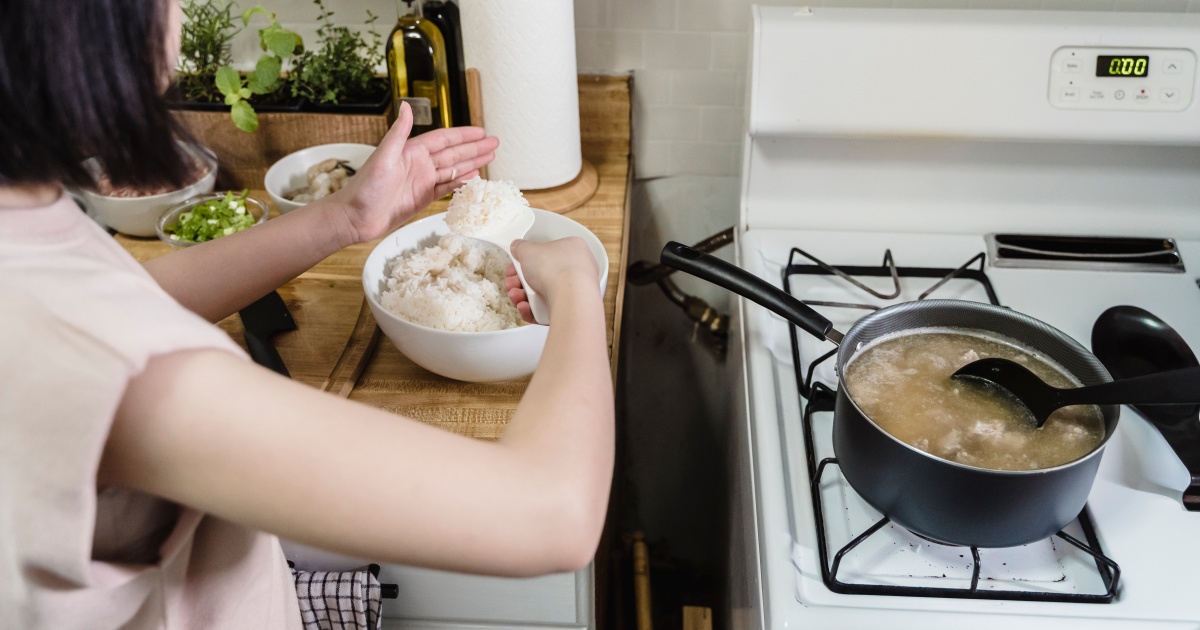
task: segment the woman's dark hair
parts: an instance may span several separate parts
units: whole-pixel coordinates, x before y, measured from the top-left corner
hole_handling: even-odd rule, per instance
[[[161,93],[175,51],[166,52],[170,0],[4,0],[0,28],[0,184],[42,184],[55,182],[93,188],[95,178],[80,164],[89,157],[97,157],[113,185],[141,187],[187,184],[192,167],[176,141],[188,139],[168,110]]]

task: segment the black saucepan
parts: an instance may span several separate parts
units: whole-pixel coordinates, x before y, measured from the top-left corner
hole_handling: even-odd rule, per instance
[[[834,414],[833,448],[844,477],[864,500],[899,525],[932,540],[949,544],[986,547],[1012,547],[1049,537],[1075,519],[1083,508],[1095,477],[1108,436],[1115,430],[1120,408],[1114,405],[1101,406],[1106,431],[1104,440],[1089,455],[1057,467],[1027,471],[1000,471],[962,465],[928,454],[893,437],[870,420],[843,388],[839,386]],[[1020,342],[1069,370],[1084,386],[1112,381],[1103,365],[1085,348],[1062,332],[1031,317],[996,306],[960,300],[928,300],[903,303],[876,311],[855,323],[843,337],[826,318],[778,288],[736,266],[673,241],[662,250],[661,263],[717,284],[764,306],[813,335],[839,345],[835,366],[840,374],[859,348],[882,336],[908,330],[932,327],[954,327],[993,332]]]

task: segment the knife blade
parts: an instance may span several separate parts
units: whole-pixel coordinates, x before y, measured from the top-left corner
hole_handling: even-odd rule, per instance
[[[297,324],[277,291],[272,291],[238,312],[244,327],[244,336],[250,355],[255,362],[286,377],[290,375],[282,359],[271,342],[271,337],[276,334],[297,329]]]

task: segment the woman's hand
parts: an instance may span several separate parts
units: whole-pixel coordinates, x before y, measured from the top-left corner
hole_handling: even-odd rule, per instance
[[[413,121],[411,110],[407,103],[402,103],[398,117],[375,151],[343,189],[323,199],[344,213],[357,243],[376,239],[405,222],[432,202],[451,192],[464,181],[478,175],[478,169],[492,161],[499,140],[477,127],[460,127],[436,130],[409,139]]]
[[[589,287],[598,292],[597,280],[599,271],[595,260],[582,238],[570,237],[544,243],[521,240],[514,241],[510,248],[513,256],[522,263],[526,281],[551,304],[557,296],[567,293],[567,287]],[[535,323],[525,290],[522,286],[514,266],[510,265],[506,271],[505,285],[508,295],[526,322]]]

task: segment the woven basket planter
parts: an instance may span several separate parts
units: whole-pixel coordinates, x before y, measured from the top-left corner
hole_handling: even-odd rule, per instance
[[[217,155],[219,166],[216,187],[226,189],[262,189],[265,173],[275,161],[297,150],[326,143],[359,143],[377,145],[389,129],[390,109],[380,114],[357,114],[294,112],[258,112],[259,128],[254,134],[240,131],[233,124],[227,111],[175,110],[176,114],[191,133]]]

